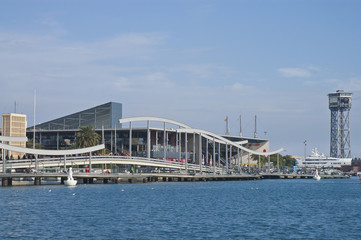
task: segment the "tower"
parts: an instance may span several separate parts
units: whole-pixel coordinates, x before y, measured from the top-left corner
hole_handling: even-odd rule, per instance
[[[350,132],[349,118],[349,114],[351,107],[351,103],[352,93],[341,90],[337,90],[336,92],[328,94],[329,98],[329,108],[331,112],[331,122],[330,145],[330,157],[347,158],[351,158]]]

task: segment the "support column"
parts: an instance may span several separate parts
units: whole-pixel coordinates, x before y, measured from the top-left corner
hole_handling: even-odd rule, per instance
[[[34,185],[40,185],[41,183],[41,178],[39,177],[35,177],[34,181]]]
[[[166,157],[166,137],[167,139],[166,132],[166,122],[164,122],[164,126],[163,139],[163,158],[165,161]]]
[[[187,153],[188,149],[187,145],[188,143],[187,134],[185,131],[185,170],[188,171],[188,151]]]
[[[228,145],[226,142],[225,149],[225,155],[226,165],[227,175],[228,173],[229,168],[228,161]]]
[[[35,169],[37,173],[38,171],[38,156],[39,155],[35,154]]]
[[[91,173],[92,167],[92,154],[93,153],[89,152],[89,173]]]
[[[116,123],[114,126],[114,153],[117,154],[117,136]]]
[[[237,148],[237,167],[239,173],[240,171],[240,150],[241,149]]]
[[[181,133],[179,133],[178,142],[179,148],[178,146],[179,154],[179,160],[181,163],[181,156],[182,158],[181,153]]]
[[[220,169],[221,164],[220,166],[220,158],[221,152],[220,143],[218,143],[218,166]]]
[[[202,173],[202,169],[203,171],[202,166],[202,135],[200,132],[199,137],[199,159],[200,169],[200,173]]]
[[[270,155],[268,155],[268,173],[270,173]]]
[[[277,153],[277,172],[280,173],[279,164],[279,153]]]
[[[156,151],[159,152],[159,150],[158,143],[159,145],[158,140],[158,132],[156,129],[155,133],[156,143]]]
[[[129,132],[129,155],[131,158],[132,154],[132,122],[129,122],[129,129],[130,127]]]
[[[250,154],[248,151],[248,173],[250,173]]]
[[[229,169],[233,168],[232,167],[232,145],[230,145],[229,154]]]
[[[193,164],[195,164],[195,147],[196,149],[195,144],[195,140],[196,142],[195,137],[195,133],[193,133]]]
[[[258,169],[260,172],[261,168],[260,159],[260,155],[258,155]]]
[[[205,156],[206,154],[205,159],[205,165],[208,166],[209,166],[209,162],[208,151],[208,144],[209,146],[208,142],[208,138],[206,138],[206,145]]]
[[[213,173],[216,174],[215,163],[215,149],[216,145],[215,141],[215,137],[213,137],[213,154],[212,159],[213,169]]]
[[[64,155],[64,171],[66,172],[67,171],[66,164],[66,155]]]
[[[2,165],[3,169],[2,167],[3,173],[6,173],[6,160],[5,153],[5,149],[2,149],[2,153],[3,167]]]
[[[57,132],[57,138],[56,136],[57,140],[57,150],[59,150],[59,132]]]
[[[8,186],[9,180],[8,182],[8,178],[4,177],[2,179],[2,185],[3,187]]]
[[[147,124],[147,156],[148,160],[150,160],[151,154],[151,143],[150,128],[150,122],[148,119]]]

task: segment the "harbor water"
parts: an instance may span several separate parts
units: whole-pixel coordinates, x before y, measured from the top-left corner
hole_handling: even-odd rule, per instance
[[[357,177],[346,179],[322,179],[318,181],[306,179],[212,182],[186,182],[134,184],[90,184],[70,187],[56,185],[0,187],[0,239],[361,239],[361,185]]]

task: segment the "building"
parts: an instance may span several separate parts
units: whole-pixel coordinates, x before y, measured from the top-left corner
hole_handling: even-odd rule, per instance
[[[122,116],[122,103],[110,102],[104,104],[85,110],[39,124],[35,126],[35,137],[36,143],[39,143],[45,149],[54,149],[59,150],[68,148],[75,140],[75,136],[81,126],[92,126],[103,138],[104,142],[110,142],[110,133],[114,129],[120,128],[122,126],[117,122]],[[27,137],[32,139],[34,135],[34,126],[27,128]]]
[[[8,114],[2,114],[2,123],[1,134],[2,136],[19,137],[25,137],[26,135],[26,130],[27,124],[26,115],[22,114],[10,113],[6,113]],[[9,159],[14,158],[12,159],[22,158],[24,154],[22,153],[14,152],[10,151],[5,153],[5,154]],[[10,145],[21,147],[26,147],[26,143],[24,142],[11,142]]]
[[[35,135],[36,143],[41,144],[44,149],[54,149],[58,150],[63,149],[70,148],[76,138],[76,134],[81,126],[93,126],[95,130],[101,137],[101,141],[112,154],[117,154],[126,155],[131,153],[132,156],[147,157],[148,143],[148,126],[139,124],[131,126],[126,123],[122,125],[118,120],[122,118],[122,104],[113,102],[111,102],[40,124],[35,126]],[[210,158],[214,147],[211,141],[207,144],[207,140],[202,137],[202,143],[203,149],[199,150],[199,135],[187,134],[187,153],[184,152],[185,146],[185,133],[181,134],[177,133],[177,125],[168,124],[165,128],[165,123],[160,126],[155,124],[149,125],[150,154],[152,158],[172,159],[188,159],[189,162],[199,163],[199,157],[201,153],[206,164],[210,164]],[[233,136],[223,136],[223,137],[236,142],[247,140],[249,142],[244,146],[250,149],[261,152],[269,151],[269,141],[255,138],[248,138]],[[229,148],[225,151],[226,146],[221,144],[221,158],[226,159],[226,151],[229,157],[231,150],[232,158],[235,161],[237,154],[236,148]],[[34,131],[32,126],[27,129],[27,135],[29,139],[33,139]],[[248,159],[248,154],[243,153],[242,162],[247,165]]]

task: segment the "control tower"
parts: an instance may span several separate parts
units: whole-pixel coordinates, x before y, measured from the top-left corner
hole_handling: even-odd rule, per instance
[[[328,94],[329,100],[329,108],[331,112],[331,123],[330,146],[330,157],[347,158],[351,158],[350,132],[349,114],[351,107],[351,103],[352,93],[341,90],[337,90],[336,92]]]

